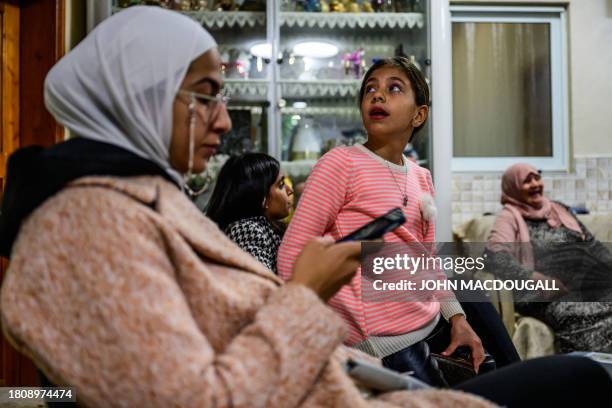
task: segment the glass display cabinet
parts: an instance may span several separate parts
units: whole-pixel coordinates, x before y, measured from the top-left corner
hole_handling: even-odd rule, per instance
[[[223,63],[225,86],[232,98],[228,107],[233,121],[233,130],[224,139],[219,154],[219,164],[224,156],[253,151],[266,152],[282,161],[285,172],[296,181],[304,179],[317,159],[331,148],[342,144],[349,145],[368,140],[361,122],[358,100],[360,80],[365,72],[377,59],[403,54],[412,59],[432,82],[429,28],[429,0],[347,0],[339,1],[317,0],[284,0],[274,1],[252,0],[114,0],[112,12],[137,4],[153,4],[178,10],[202,24],[217,40]],[[408,146],[406,153],[424,166],[433,169],[430,145],[431,130],[428,124],[415,139],[414,146]]]

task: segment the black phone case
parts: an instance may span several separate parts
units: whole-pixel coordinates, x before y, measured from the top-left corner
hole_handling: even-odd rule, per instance
[[[355,241],[372,240],[380,238],[385,234],[403,224],[406,221],[402,209],[398,207],[393,209],[385,214],[339,240],[336,242]]]

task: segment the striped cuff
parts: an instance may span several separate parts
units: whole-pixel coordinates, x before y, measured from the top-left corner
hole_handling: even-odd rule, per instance
[[[440,311],[443,317],[448,321],[455,315],[460,314],[466,317],[466,315],[459,302],[457,301],[441,301],[440,304]]]

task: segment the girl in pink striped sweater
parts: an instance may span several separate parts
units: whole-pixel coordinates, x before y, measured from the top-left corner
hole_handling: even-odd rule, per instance
[[[423,74],[405,58],[396,57],[377,62],[366,73],[360,89],[360,107],[363,123],[368,133],[368,141],[363,145],[337,147],[326,154],[318,161],[308,179],[296,212],[282,242],[278,256],[278,272],[285,279],[289,279],[296,257],[311,237],[327,235],[339,239],[395,207],[402,207],[407,221],[403,225],[384,237],[385,242],[413,243],[434,241],[434,224],[433,187],[430,172],[405,158],[402,153],[406,145],[423,126],[428,117],[429,90]],[[427,367],[413,367],[411,353],[423,353],[424,339],[430,336],[442,318],[451,323],[450,343],[443,353],[449,355],[459,346],[470,346],[473,363],[476,369],[484,358],[484,351],[480,340],[465,319],[465,314],[457,301],[433,302],[364,302],[362,295],[362,278],[360,271],[329,303],[351,328],[347,344],[382,359],[386,366],[402,371],[412,370],[424,380],[435,384],[439,382]]]

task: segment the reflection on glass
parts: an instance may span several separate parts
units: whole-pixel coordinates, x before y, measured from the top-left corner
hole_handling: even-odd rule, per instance
[[[549,26],[545,24],[529,23],[472,23],[457,22],[452,25],[453,45],[453,103],[454,157],[461,157],[552,156],[551,79]]]

